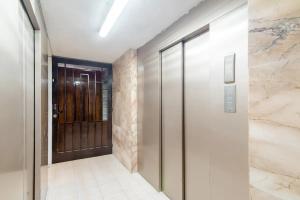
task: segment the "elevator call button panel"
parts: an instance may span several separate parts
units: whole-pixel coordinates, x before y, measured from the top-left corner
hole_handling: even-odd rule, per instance
[[[227,113],[236,113],[236,86],[234,85],[226,85],[224,88],[224,112]]]
[[[231,54],[233,55],[226,56],[224,60],[224,83],[228,84],[229,83],[234,83],[235,81],[235,54]]]

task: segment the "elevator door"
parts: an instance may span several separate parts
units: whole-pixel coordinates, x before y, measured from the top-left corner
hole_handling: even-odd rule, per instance
[[[0,89],[1,93],[0,104],[0,161],[0,200],[33,200],[34,184],[34,31],[30,21],[20,1],[0,1],[0,49],[1,53],[0,64],[1,71],[0,78]]]
[[[209,184],[210,169],[209,162],[209,151],[210,147],[209,136],[209,126],[213,126],[209,123],[210,105],[210,88],[209,84],[210,76],[210,62],[211,58],[209,52],[209,31],[185,43],[185,53],[184,57],[185,61],[185,137],[186,136],[185,140],[186,186],[186,200],[199,200],[199,196],[202,199],[210,199],[209,194],[210,189]]]
[[[179,44],[162,52],[162,188],[163,192],[173,200],[183,200],[183,153],[182,116],[182,103],[183,91],[182,87],[183,79],[182,52],[182,44]]]

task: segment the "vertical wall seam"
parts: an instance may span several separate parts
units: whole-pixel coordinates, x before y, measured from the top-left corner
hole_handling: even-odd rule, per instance
[[[186,184],[185,186],[186,180],[186,172],[185,165],[186,167],[185,149],[185,44],[186,43],[182,42],[182,187],[183,195],[182,199],[185,200],[186,198]]]

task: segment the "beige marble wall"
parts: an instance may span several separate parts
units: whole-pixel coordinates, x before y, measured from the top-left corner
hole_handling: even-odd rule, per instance
[[[263,200],[273,200],[277,199],[292,200],[296,200],[300,199],[300,0],[249,0],[249,54],[250,88],[250,166],[251,164],[250,180],[252,189],[251,194],[252,199]]]
[[[113,154],[132,172],[137,170],[137,54],[136,50],[130,49],[126,53],[113,63],[113,119],[112,123],[113,129]]]

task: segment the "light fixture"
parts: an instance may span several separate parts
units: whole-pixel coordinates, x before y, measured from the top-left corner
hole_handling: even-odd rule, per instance
[[[106,37],[108,33],[109,33],[111,29],[122,12],[128,2],[128,0],[114,0],[114,2],[103,24],[99,32],[99,35],[102,37]]]

